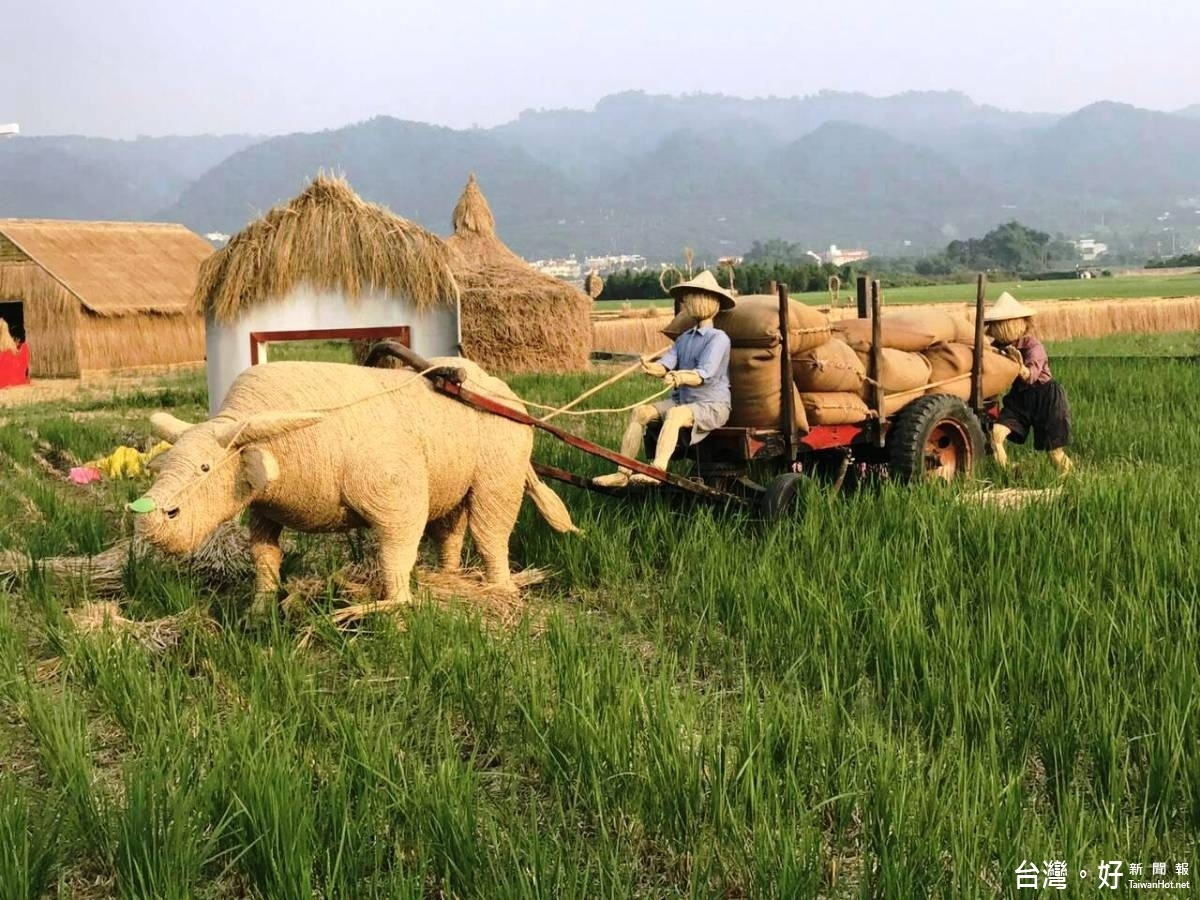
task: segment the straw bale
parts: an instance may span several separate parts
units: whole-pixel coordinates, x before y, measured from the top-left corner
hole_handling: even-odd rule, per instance
[[[596,318],[591,322],[591,345],[593,350],[615,353],[636,354],[648,354],[670,344],[671,337],[664,337],[663,329],[672,322],[673,318],[669,310],[654,310],[658,315],[635,318],[618,317]]]
[[[597,299],[602,292],[604,285],[604,279],[594,270],[589,272],[584,281],[584,286],[585,292],[593,299]]]
[[[283,298],[302,285],[338,293],[352,301],[372,290],[407,299],[419,308],[456,303],[457,291],[446,246],[437,236],[379,206],[362,200],[343,178],[318,175],[302,193],[249,225],[203,264],[195,294],[195,307],[220,322],[230,323],[249,307]]]
[[[454,232],[447,240],[454,274],[461,291],[462,346],[464,355],[488,369],[510,372],[566,372],[586,370],[591,348],[590,319],[591,299],[577,288],[535,270],[503,244],[496,233],[494,216],[472,173],[453,213]]]
[[[1038,336],[1043,340],[1056,341],[1097,338],[1115,334],[1161,333],[1200,329],[1200,297],[1158,298],[1031,301],[1025,304],[1036,310],[1034,321]],[[949,306],[954,317],[961,320],[955,342],[973,344],[974,323],[973,305]]]

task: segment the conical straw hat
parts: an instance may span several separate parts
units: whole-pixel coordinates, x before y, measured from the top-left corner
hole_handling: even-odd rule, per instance
[[[710,271],[704,270],[690,281],[682,282],[673,286],[668,290],[671,296],[677,299],[686,293],[702,292],[710,294],[717,298],[722,310],[734,309],[735,303],[733,295],[727,290],[723,289]]]
[[[985,312],[984,322],[993,322],[1032,316],[1036,314],[1036,310],[1021,303],[1007,292],[1003,292],[992,307]]]

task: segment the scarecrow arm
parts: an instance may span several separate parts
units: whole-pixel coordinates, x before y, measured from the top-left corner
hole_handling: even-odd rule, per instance
[[[1023,364],[1027,371],[1023,377],[1030,382],[1036,382],[1048,368],[1048,356],[1041,342],[1035,340],[1022,347]]]
[[[665,381],[670,387],[674,388],[682,386],[698,386],[702,385],[704,381],[704,377],[699,371],[693,370],[681,370],[679,371],[673,371],[666,374]]]

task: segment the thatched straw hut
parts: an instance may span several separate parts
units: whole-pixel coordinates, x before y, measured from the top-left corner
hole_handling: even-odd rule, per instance
[[[36,377],[77,377],[88,372],[201,362],[203,358],[203,320],[189,307],[200,263],[212,254],[212,246],[184,227],[175,224],[13,219],[0,219],[0,314],[12,335],[29,347],[31,374]]]
[[[235,377],[249,365],[266,361],[268,344],[283,341],[317,339],[377,340],[385,337],[399,339],[423,356],[457,355],[459,342],[458,295],[446,246],[439,237],[375,204],[362,200],[344,179],[319,175],[301,194],[250,224],[202,267],[195,302],[206,319],[210,410],[216,411]]]
[[[451,251],[455,277],[461,290],[463,354],[489,370],[511,372],[532,371],[563,372],[586,369],[590,351],[590,317],[592,302],[582,291],[534,269],[502,243],[496,234],[493,214],[472,174],[453,212],[454,234],[446,240]]]

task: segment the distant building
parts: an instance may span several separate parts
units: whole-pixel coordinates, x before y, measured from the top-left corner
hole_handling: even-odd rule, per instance
[[[35,377],[74,378],[90,372],[195,363],[204,361],[204,324],[192,304],[200,265],[214,253],[210,244],[179,224],[62,220],[0,219],[0,315],[12,336],[28,345],[30,374]]]
[[[841,266],[851,263],[864,261],[870,257],[869,251],[863,248],[843,249],[831,244],[824,257],[824,261],[835,266]]]
[[[589,271],[595,271],[602,275],[624,270],[641,271],[647,267],[647,261],[644,256],[637,254],[617,254],[601,256],[586,257],[584,267]]]
[[[528,264],[543,274],[569,281],[580,281],[583,274],[581,263],[573,256],[571,257],[562,259],[542,259],[532,261]]]
[[[1108,247],[1106,243],[1099,242],[1094,239],[1082,239],[1073,242],[1077,248],[1079,252],[1081,260],[1087,262],[1095,261],[1098,257],[1104,254],[1108,251]]]

